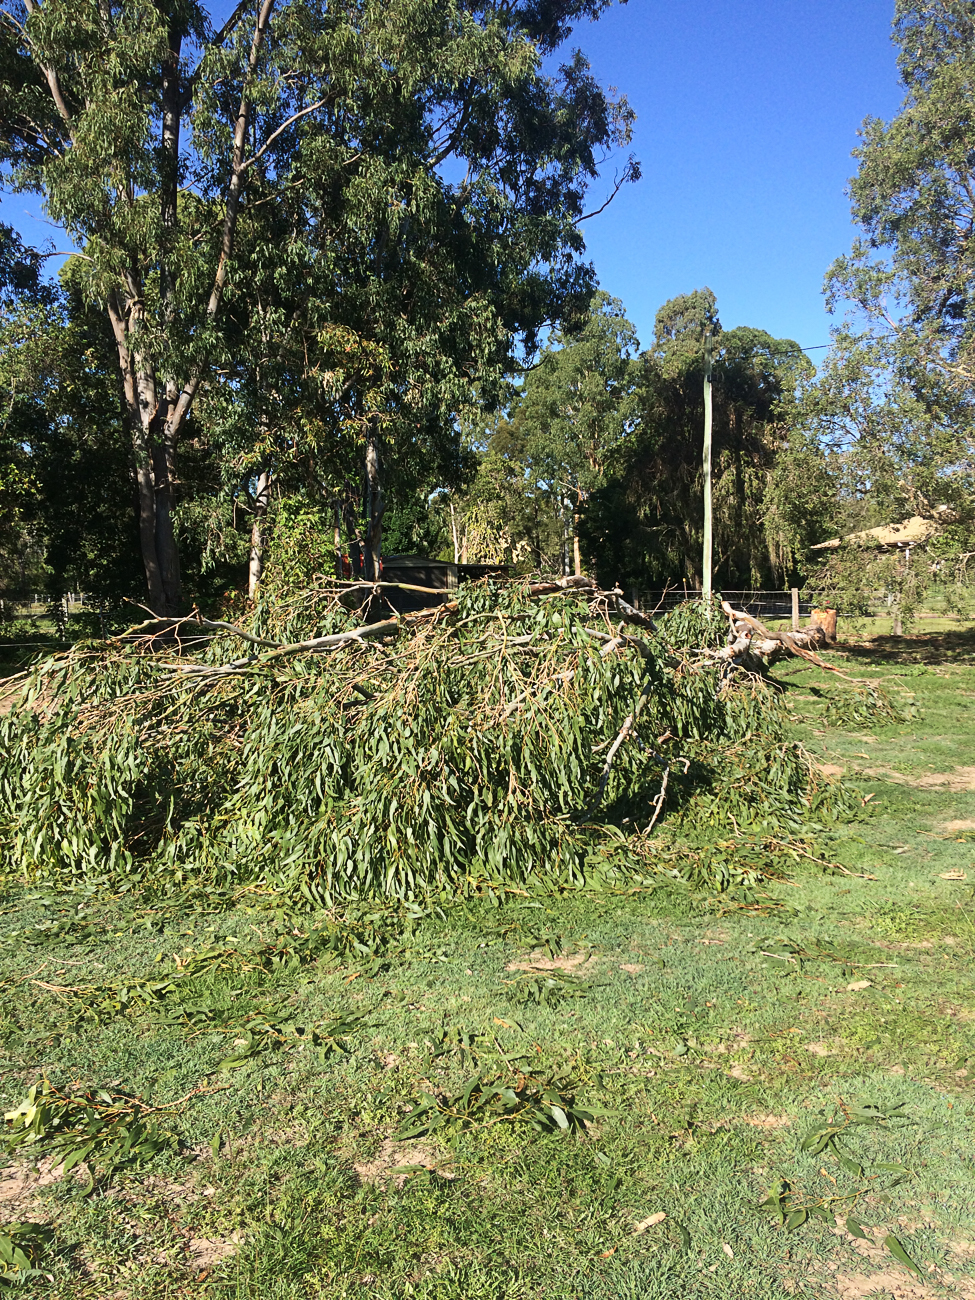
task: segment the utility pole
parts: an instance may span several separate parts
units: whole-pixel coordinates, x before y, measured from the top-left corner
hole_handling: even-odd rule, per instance
[[[704,482],[704,529],[702,575],[702,597],[706,606],[710,607],[712,592],[712,385],[712,339],[710,329],[705,335],[704,418],[703,474]]]

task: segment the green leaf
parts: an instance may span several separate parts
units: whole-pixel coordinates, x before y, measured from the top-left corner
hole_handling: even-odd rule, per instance
[[[839,1164],[849,1172],[859,1177],[864,1177],[864,1169],[862,1165],[855,1160],[834,1148],[834,1155]]]
[[[923,1279],[925,1275],[920,1268],[907,1253],[904,1247],[897,1237],[892,1234],[885,1238],[884,1244],[889,1252],[897,1261],[913,1271],[919,1277]]]
[[[848,1233],[857,1238],[864,1240],[870,1240],[859,1221],[851,1215],[847,1215],[845,1221],[845,1226]]]

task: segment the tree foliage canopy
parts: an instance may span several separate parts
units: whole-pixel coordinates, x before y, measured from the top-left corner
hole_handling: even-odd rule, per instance
[[[511,366],[518,342],[532,348],[539,328],[569,311],[591,287],[578,223],[602,153],[628,141],[632,113],[600,90],[578,51],[550,74],[541,67],[581,19],[599,16],[605,0],[557,0],[524,6],[363,0],[333,9],[312,0],[266,0],[238,7],[218,32],[195,0],[91,5],[81,0],[10,0],[0,25],[0,155],[16,187],[42,193],[47,210],[82,250],[76,281],[86,301],[106,312],[117,351],[138,492],[141,547],[152,607],[170,611],[180,604],[180,572],[173,517],[183,489],[176,457],[200,395],[226,389],[224,425],[256,428],[266,461],[294,438],[281,419],[307,405],[310,394],[331,450],[348,440],[408,441],[433,424],[443,428],[478,383],[487,394]],[[378,528],[382,504],[374,501],[370,527]]]

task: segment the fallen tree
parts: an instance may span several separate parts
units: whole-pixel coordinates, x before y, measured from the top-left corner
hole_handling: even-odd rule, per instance
[[[583,579],[465,587],[455,601],[357,626],[337,585],[255,614],[248,626],[194,616],[137,626],[115,641],[84,645],[44,661],[11,688],[20,692],[0,724],[0,840],[8,879],[134,883],[175,890],[190,882],[299,891],[315,902],[374,895],[402,897],[526,884],[577,885],[597,873],[632,877],[661,869],[681,874],[683,855],[672,835],[658,838],[662,822],[715,839],[728,829],[754,846],[773,836],[777,844],[823,817],[829,822],[853,803],[786,734],[785,715],[770,685],[722,647],[726,626],[717,610],[688,605],[657,621]],[[754,881],[762,874],[751,849],[736,866],[733,846],[712,873],[723,884]]]
[[[828,647],[829,641],[826,628],[812,622],[805,630],[777,631],[768,629],[762,622],[745,612],[735,610],[728,601],[721,601],[721,608],[730,621],[729,644],[718,653],[721,657],[752,671],[764,672],[788,652],[808,659],[820,667],[832,670],[831,666],[823,662],[814,652]]]

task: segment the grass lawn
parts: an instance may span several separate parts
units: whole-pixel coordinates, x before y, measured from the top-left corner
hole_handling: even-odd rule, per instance
[[[133,895],[8,890],[0,899],[0,1099],[10,1111],[45,1075],[57,1089],[36,1117],[37,1149],[17,1145],[0,1171],[0,1244],[19,1242],[40,1270],[26,1288],[63,1299],[421,1297],[439,1300],[655,1300],[659,1297],[975,1297],[975,996],[973,992],[975,845],[975,633],[952,631],[841,647],[832,662],[916,697],[921,713],[911,724],[833,728],[822,717],[836,685],[796,660],[778,668],[799,734],[815,757],[863,791],[863,818],[815,844],[848,873],[825,874],[798,858],[793,877],[750,899],[697,897],[673,882],[634,892],[510,898],[411,911],[374,909],[330,926],[322,916],[284,916],[257,895],[231,902],[190,893],[180,914]],[[86,1156],[64,1176],[58,1160]]]

